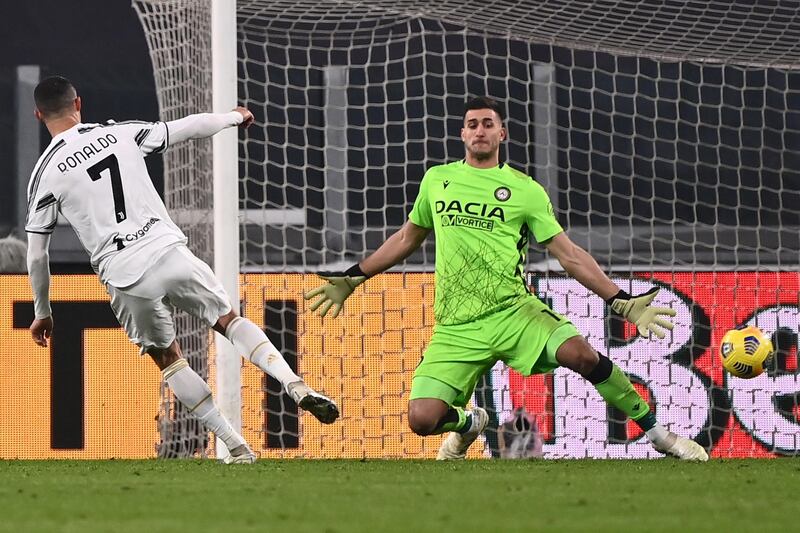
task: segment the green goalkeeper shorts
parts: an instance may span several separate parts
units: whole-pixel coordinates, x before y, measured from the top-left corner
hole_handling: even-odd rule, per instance
[[[508,308],[478,320],[458,325],[436,325],[432,337],[421,362],[415,371],[410,399],[429,398],[438,398],[451,405],[466,406],[480,377],[486,373],[497,361],[501,361],[524,376],[549,372],[558,367],[556,352],[564,341],[580,334],[571,322],[551,309],[537,298],[531,296]]]

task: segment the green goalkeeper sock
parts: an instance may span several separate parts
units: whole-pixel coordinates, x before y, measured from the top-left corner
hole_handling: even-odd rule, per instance
[[[597,368],[586,377],[593,384],[605,401],[624,412],[627,416],[633,420],[645,431],[649,430],[656,424],[656,420],[647,403],[635,389],[627,376],[605,356],[601,355]]]
[[[462,432],[471,426],[471,413],[467,413],[462,407],[451,407],[441,421],[434,434],[439,434],[452,431]]]

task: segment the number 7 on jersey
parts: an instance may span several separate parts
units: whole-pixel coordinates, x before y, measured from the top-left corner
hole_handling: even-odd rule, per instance
[[[115,155],[111,154],[86,170],[93,182],[101,179],[103,171],[109,170],[111,182],[115,213],[117,223],[121,223],[127,218],[121,178],[118,161]]]

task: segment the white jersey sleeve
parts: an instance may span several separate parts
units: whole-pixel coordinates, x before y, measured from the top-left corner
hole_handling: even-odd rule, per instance
[[[52,234],[57,222],[59,206],[57,198],[52,191],[45,171],[50,163],[62,150],[66,144],[63,140],[51,144],[40,158],[33,170],[29,183],[27,193],[27,213],[25,229],[28,233]]]
[[[213,135],[222,130],[242,123],[244,118],[242,114],[236,111],[232,111],[227,113],[203,113],[190,115],[177,120],[168,122],[166,125],[168,132],[168,141],[175,143],[191,139],[205,138]]]
[[[162,153],[170,146],[170,139],[169,130],[166,123],[162,122],[155,122],[155,123],[135,121],[116,123],[109,121],[108,126],[114,126],[115,131],[123,132],[128,137],[136,144],[143,155],[148,155],[152,153]]]
[[[236,111],[225,113],[203,113],[190,115],[174,121],[150,123],[144,122],[124,122],[115,125],[123,129],[134,141],[144,155],[164,152],[171,144],[191,139],[206,138],[211,136],[222,130],[242,123],[244,117]]]
[[[38,194],[29,200],[29,208],[26,223],[25,230],[30,233],[48,234],[52,233],[56,225],[58,217],[58,202],[54,195],[45,185],[37,189]]]
[[[186,242],[186,237],[172,221],[150,178],[144,159],[147,154],[165,150],[169,145],[169,132],[165,123],[136,122],[110,123],[104,124],[78,124],[56,136],[37,164],[31,177],[26,228],[29,232],[52,233],[59,214],[71,225],[90,257],[92,266],[104,282],[119,287],[128,286],[138,281],[151,264],[172,247]]]
[[[144,159],[147,154],[165,151],[172,142],[211,136],[221,130],[242,123],[242,113],[233,111],[228,113],[207,113],[192,115],[169,123],[135,121],[100,124],[78,124],[56,136],[37,164],[29,186],[28,219],[25,227],[32,232],[51,233],[60,214],[72,226],[90,256],[92,265],[105,283],[121,288],[137,282],[157,259],[172,247],[186,243],[186,237],[171,219],[150,178]]]
[[[29,234],[27,252],[27,263],[28,273],[34,299],[34,304],[35,318],[42,319],[52,315],[52,311],[49,299],[50,278],[49,261],[49,252],[50,234],[41,235],[33,232]]]

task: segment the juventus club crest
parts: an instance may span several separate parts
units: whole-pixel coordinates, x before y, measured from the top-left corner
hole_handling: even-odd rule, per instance
[[[499,201],[506,201],[510,198],[511,194],[510,190],[505,187],[500,187],[495,190],[494,194],[495,198]]]

